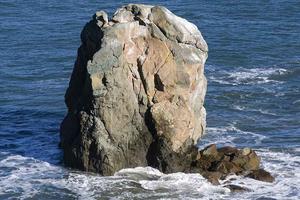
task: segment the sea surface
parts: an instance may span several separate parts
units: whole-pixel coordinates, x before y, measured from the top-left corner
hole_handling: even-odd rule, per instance
[[[176,14],[183,17],[196,24],[201,31],[209,46],[209,57],[206,64],[205,72],[208,79],[208,88],[205,105],[207,110],[207,133],[199,143],[200,148],[212,143],[254,148],[262,159],[262,166],[273,173],[276,179],[275,183],[266,183],[232,175],[219,186],[213,186],[198,174],[163,174],[151,168],[124,169],[110,177],[102,177],[96,174],[81,172],[63,167],[62,152],[58,147],[59,139],[59,126],[66,112],[64,96],[76,57],[76,51],[80,44],[80,32],[85,24],[97,10],[105,10],[111,15],[119,7],[130,2],[113,0],[107,1],[35,0],[0,0],[0,189],[0,199],[224,199],[242,199],[273,200],[300,199],[300,0],[245,0],[237,1],[229,0],[201,1],[195,0],[129,1],[135,2],[164,5]],[[228,183],[239,185],[249,188],[251,192],[233,193],[223,186]]]

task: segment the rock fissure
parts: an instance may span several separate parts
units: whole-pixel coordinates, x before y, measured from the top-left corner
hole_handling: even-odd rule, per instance
[[[170,52],[164,60],[162,64],[157,68],[158,67],[155,67],[156,71],[155,74],[158,74],[161,68],[163,68],[165,64],[166,64],[168,59],[169,59],[172,54],[171,51]]]

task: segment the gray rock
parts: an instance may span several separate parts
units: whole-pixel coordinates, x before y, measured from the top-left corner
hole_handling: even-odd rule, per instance
[[[248,177],[256,179],[261,181],[272,182],[275,180],[270,173],[262,169],[259,169],[260,163],[260,158],[255,151],[249,148],[245,148],[241,150],[234,147],[227,146],[225,147],[217,148],[215,144],[211,144],[198,152],[196,156],[194,156],[191,165],[190,172],[199,173],[206,178],[213,184],[219,184],[219,179],[223,179],[232,174],[240,175],[244,175]]]
[[[106,13],[102,11],[96,13],[93,18],[84,28],[81,34],[82,44],[79,48],[71,79],[65,97],[68,113],[61,125],[61,145],[64,151],[64,161],[66,165],[83,170],[97,172],[104,175],[111,175],[123,168],[149,165],[157,168],[164,172],[186,171],[198,152],[194,146],[199,138],[204,134],[206,124],[205,120],[206,114],[203,104],[206,91],[206,79],[204,75],[204,66],[207,56],[207,45],[196,26],[184,19],[178,17],[163,7],[134,4],[130,4],[117,10],[110,22]]]
[[[261,181],[268,182],[270,182],[271,183],[275,181],[275,178],[268,172],[263,169],[257,169],[259,170],[254,170],[249,173],[249,174],[245,176],[251,178]]]

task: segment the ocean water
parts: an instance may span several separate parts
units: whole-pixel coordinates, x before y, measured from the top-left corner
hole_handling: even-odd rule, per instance
[[[249,146],[255,149],[262,158],[262,166],[273,173],[276,179],[275,183],[266,183],[236,176],[229,177],[219,186],[213,186],[198,174],[185,174],[181,173],[165,174],[151,168],[124,169],[110,177],[102,177],[96,174],[82,172],[65,168],[62,163],[62,151],[58,148],[59,136],[59,125],[67,111],[63,99],[76,56],[76,51],[80,44],[80,33],[83,26],[97,10],[105,10],[111,14],[120,6],[129,3],[129,1],[74,1],[68,0],[64,1],[0,0],[0,180],[0,199],[255,199],[259,200],[282,199],[300,199],[300,11],[300,1],[296,0],[210,1],[185,0],[145,1],[130,1],[135,2],[164,5],[176,14],[183,17],[196,24],[201,31],[209,46],[209,58],[207,62],[205,72],[208,79],[208,88],[205,105],[207,110],[207,133],[199,143],[199,148],[214,143],[244,147]],[[239,185],[249,188],[251,192],[233,193],[223,186],[229,183]]]

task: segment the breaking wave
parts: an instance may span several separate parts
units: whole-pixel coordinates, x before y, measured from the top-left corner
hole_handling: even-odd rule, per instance
[[[114,176],[104,177],[91,173],[85,173],[64,169],[63,167],[52,165],[46,162],[18,155],[10,155],[0,161],[0,167],[2,172],[7,172],[1,174],[0,191],[0,198],[10,199],[44,198],[53,198],[57,195],[62,198],[67,199],[131,199],[267,199],[298,199],[300,192],[300,158],[299,154],[296,156],[286,152],[277,152],[265,149],[256,151],[262,158],[263,167],[272,172],[276,179],[274,183],[266,183],[243,177],[234,175],[227,177],[227,179],[221,181],[221,185],[215,187],[199,174],[188,174],[182,173],[164,174],[154,168],[148,167],[140,167],[120,170]],[[248,192],[237,193],[233,193],[225,186],[229,184],[236,185],[250,189]],[[217,129],[212,129],[209,131],[217,131]],[[299,153],[299,148],[294,151]]]

